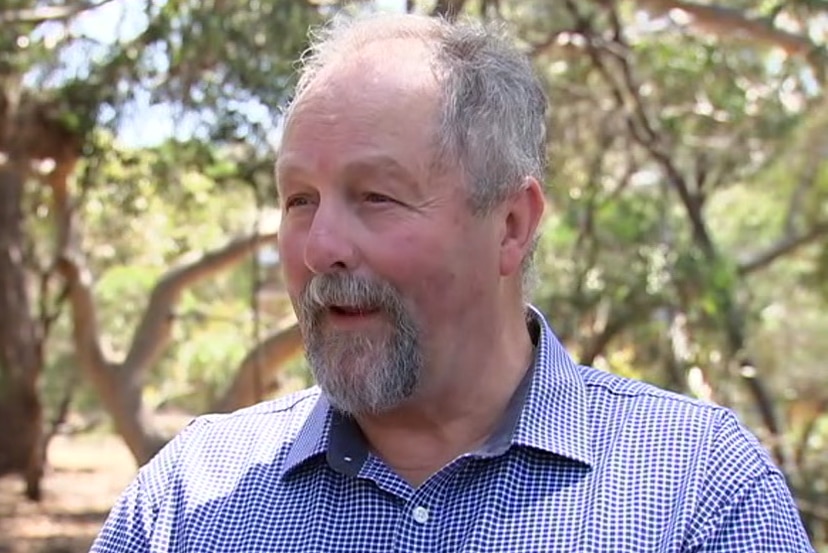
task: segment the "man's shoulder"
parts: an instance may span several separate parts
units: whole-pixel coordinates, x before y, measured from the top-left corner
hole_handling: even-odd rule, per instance
[[[633,445],[636,450],[646,451],[651,460],[662,454],[676,463],[684,452],[688,460],[696,459],[703,465],[719,463],[719,468],[727,467],[746,476],[755,476],[765,472],[777,470],[767,453],[756,437],[741,421],[738,415],[728,407],[663,389],[651,384],[589,367],[580,367],[587,392],[587,399],[590,422],[596,435],[611,436],[613,442],[619,438]]]
[[[225,493],[257,467],[269,467],[278,472],[284,459],[316,407],[321,396],[318,388],[311,388],[272,400],[265,401],[227,414],[207,414],[196,417],[142,469],[140,478],[150,497],[157,501],[171,493],[172,484],[189,489],[189,493],[202,499]]]
[[[195,417],[166,447],[156,464],[175,464],[217,465],[227,469],[236,464],[243,465],[253,460],[265,462],[272,462],[283,456],[302,429],[317,405],[320,395],[319,388],[313,387],[272,400],[268,400],[228,413],[211,413]]]
[[[530,315],[541,325],[541,335],[545,337],[542,341],[545,345],[541,362],[553,366],[552,375],[561,375],[572,385],[583,389],[588,411],[592,412],[599,411],[607,415],[633,412],[644,415],[656,412],[683,413],[694,419],[711,420],[728,414],[727,409],[712,403],[670,391],[642,381],[622,376],[590,366],[577,364],[558,340],[542,313],[530,305]],[[554,386],[561,381],[554,376],[544,381],[549,385]]]
[[[667,390],[646,382],[618,375],[592,367],[584,366],[579,367],[587,393],[589,403],[616,403],[622,406],[633,406],[637,409],[657,409],[676,410],[693,414],[700,417],[718,417],[727,412],[726,408],[713,403]]]
[[[275,419],[286,421],[306,417],[315,406],[321,394],[319,388],[315,386],[287,394],[274,399],[267,400],[227,413],[210,413],[199,416],[195,419],[209,425],[248,425],[255,426],[263,423],[268,424]]]

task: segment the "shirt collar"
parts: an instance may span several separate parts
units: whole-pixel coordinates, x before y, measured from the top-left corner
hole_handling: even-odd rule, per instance
[[[537,336],[534,362],[516,391],[498,428],[478,453],[483,456],[494,456],[503,453],[512,445],[529,447],[565,457],[589,465],[593,463],[585,386],[577,366],[552,331],[543,315],[532,305],[527,307],[527,322],[533,334]],[[320,393],[317,403],[298,434],[288,453],[282,466],[282,477],[287,477],[298,467],[313,458],[325,454],[328,464],[337,471],[350,476],[356,476],[368,456],[368,446],[359,428],[353,419],[332,409],[324,394]]]
[[[531,447],[578,461],[591,466],[594,460],[591,444],[591,431],[589,420],[586,388],[579,368],[554,334],[544,316],[531,304],[527,309],[527,318],[530,325],[534,321],[540,328],[532,380],[521,414],[511,441],[514,445]]]
[[[281,475],[282,479],[288,476],[298,467],[313,458],[326,452],[328,448],[333,410],[324,394],[320,392],[317,398],[317,402],[310,414],[305,421],[293,442],[282,465]]]

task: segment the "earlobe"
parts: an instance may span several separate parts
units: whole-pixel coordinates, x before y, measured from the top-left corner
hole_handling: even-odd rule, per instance
[[[534,177],[526,177],[519,191],[515,192],[506,202],[505,209],[504,230],[501,243],[501,276],[509,276],[519,273],[522,261],[531,248],[545,208],[545,199],[539,182]]]

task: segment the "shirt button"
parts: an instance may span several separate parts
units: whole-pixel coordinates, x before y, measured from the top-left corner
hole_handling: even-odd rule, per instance
[[[420,506],[417,507],[412,510],[412,515],[415,521],[421,524],[427,523],[429,516],[429,512],[427,508]]]

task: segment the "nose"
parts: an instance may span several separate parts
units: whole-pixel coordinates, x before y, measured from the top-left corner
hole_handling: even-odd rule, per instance
[[[326,208],[321,205],[316,210],[305,244],[304,257],[305,263],[309,270],[316,274],[345,270],[353,270],[357,263],[357,251],[352,238],[352,230],[341,210]]]

